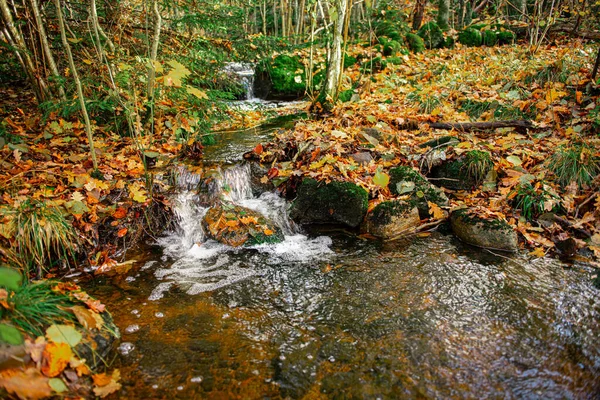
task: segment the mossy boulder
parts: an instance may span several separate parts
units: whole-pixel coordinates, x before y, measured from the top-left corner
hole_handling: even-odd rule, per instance
[[[361,67],[361,71],[365,73],[377,73],[382,71],[386,69],[387,67],[387,61],[385,60],[381,57],[376,57],[371,60],[368,60],[363,63]]]
[[[444,35],[440,27],[434,22],[428,22],[419,29],[417,33],[424,41],[426,48],[431,49],[440,48],[444,46],[445,40]]]
[[[395,55],[401,51],[403,47],[401,43],[395,40],[390,40],[383,44],[383,52],[384,56],[391,56]]]
[[[450,36],[448,36],[445,40],[443,47],[450,49],[454,48],[455,44],[456,41],[455,41],[454,37]]]
[[[407,45],[408,48],[414,53],[419,53],[424,51],[426,47],[425,44],[424,40],[419,35],[411,33],[408,33],[405,37],[405,41]]]
[[[450,223],[454,234],[464,242],[478,247],[513,252],[518,250],[518,238],[516,232],[506,221],[498,219],[484,219],[475,215],[469,214],[468,209],[462,209],[452,212],[450,219]]]
[[[446,206],[448,203],[448,199],[444,193],[438,188],[433,185],[424,177],[418,172],[408,166],[401,166],[390,169],[389,174],[390,177],[389,188],[392,194],[400,196],[409,196],[409,202],[417,207],[421,218],[425,219],[429,217],[429,206],[428,202],[432,202],[439,206]]]
[[[482,45],[483,41],[482,35],[480,31],[472,28],[467,28],[458,34],[458,39],[459,43],[471,47],[477,47]]]
[[[258,245],[268,243],[277,243],[283,241],[284,236],[280,228],[261,214],[253,210],[240,206],[229,203],[219,203],[210,208],[205,215],[202,221],[202,225],[205,232],[208,237],[221,243],[234,247]]]
[[[429,175],[435,181],[436,185],[455,190],[468,190],[478,186],[483,183],[484,179],[493,167],[493,163],[490,153],[484,151],[474,150],[466,153],[456,159],[444,162],[440,165],[431,168]]]
[[[299,186],[297,192],[297,196],[291,207],[290,215],[292,219],[301,224],[343,224],[353,228],[359,226],[365,216],[368,206],[368,194],[366,190],[352,183],[335,181],[327,184],[311,179],[305,178]]]
[[[483,44],[489,47],[495,46],[498,42],[498,35],[496,31],[490,30],[484,30],[482,34],[482,36]]]
[[[286,55],[280,55],[272,59],[265,59],[258,63],[255,70],[254,92],[259,98],[274,99],[297,99],[303,95],[306,85],[305,68],[298,57]]]
[[[400,200],[384,201],[379,204],[367,214],[361,228],[362,231],[383,239],[389,239],[396,238],[414,231],[420,224],[420,220],[419,211],[414,202]]]
[[[500,31],[497,33],[498,43],[501,45],[513,44],[515,42],[516,38],[516,37],[515,33],[509,30],[502,30],[504,31]]]

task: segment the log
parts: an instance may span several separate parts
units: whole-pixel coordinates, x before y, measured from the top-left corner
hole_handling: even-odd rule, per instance
[[[463,131],[480,131],[491,130],[499,128],[517,128],[521,130],[530,129],[536,129],[535,125],[531,122],[527,120],[512,120],[508,121],[475,122],[466,123],[452,122],[445,122],[427,123],[433,129],[439,129]],[[398,129],[411,130],[416,130],[420,128],[418,123],[410,121],[406,123],[398,125]]]

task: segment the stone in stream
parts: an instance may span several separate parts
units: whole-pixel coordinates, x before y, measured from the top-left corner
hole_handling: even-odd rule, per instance
[[[250,183],[252,192],[255,197],[258,197],[262,194],[266,192],[271,192],[275,190],[275,187],[271,180],[267,180],[264,183],[264,178],[267,177],[268,172],[268,168],[262,165],[260,162],[250,161]]]
[[[206,213],[202,221],[202,225],[208,237],[219,242],[233,247],[257,245],[267,243],[277,243],[283,241],[284,236],[280,228],[261,214],[251,209],[229,203],[218,203],[210,208]]]
[[[389,174],[390,177],[389,188],[392,193],[399,196],[410,196],[409,201],[417,206],[421,218],[425,219],[429,217],[429,207],[428,202],[432,202],[439,206],[444,206],[448,205],[448,199],[442,190],[432,184],[418,172],[408,166],[400,166],[390,169]]]
[[[420,224],[419,210],[415,204],[408,201],[398,200],[393,200],[380,203],[367,214],[361,228],[362,231],[383,239],[389,239],[396,238],[414,231]]]
[[[290,215],[293,220],[302,224],[343,224],[353,228],[358,227],[362,222],[368,207],[368,194],[366,190],[352,183],[335,181],[328,183],[319,182],[313,179],[305,178],[297,189],[297,196],[291,207]]]
[[[468,213],[468,209],[460,209],[455,211],[451,214],[450,221],[452,229],[455,235],[464,242],[478,247],[499,250],[514,252],[518,250],[518,238],[516,233],[510,225],[506,221],[498,219],[485,219]]]

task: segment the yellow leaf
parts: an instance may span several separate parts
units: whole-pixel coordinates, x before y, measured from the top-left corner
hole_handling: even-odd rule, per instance
[[[95,395],[103,398],[121,389],[121,384],[117,382],[120,380],[120,371],[117,369],[113,371],[112,377],[105,374],[97,374],[92,377],[94,382],[96,386],[93,390]]]
[[[436,220],[445,219],[446,217],[446,212],[442,209],[436,204],[432,202],[428,202],[429,210],[429,214]]]
[[[543,248],[544,247],[539,247],[534,250],[530,252],[529,251],[529,255],[541,258],[545,256],[545,252]]]
[[[267,228],[263,230],[263,232],[266,236],[270,236],[273,235],[274,232],[271,230]]]
[[[82,194],[79,192],[73,192],[71,196],[71,198],[74,202],[75,201],[83,202],[84,198]]]
[[[187,86],[186,89],[187,93],[193,95],[198,98],[201,99],[208,99],[208,97],[206,93],[205,92],[193,87],[189,86]]]
[[[55,377],[61,374],[68,364],[73,355],[71,348],[67,343],[55,343],[51,342],[47,344],[43,354],[43,359],[41,371],[45,375],[49,377]]]

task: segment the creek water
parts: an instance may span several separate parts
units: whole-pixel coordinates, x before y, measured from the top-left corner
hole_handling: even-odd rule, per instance
[[[207,149],[208,160],[218,165],[213,189],[231,201],[256,210],[277,221],[286,235],[283,243],[236,249],[206,239],[199,223],[207,208],[200,206],[195,188],[202,177],[180,170],[178,192],[172,199],[178,223],[177,229],[149,243],[131,258],[138,260],[128,275],[101,279],[86,284],[86,290],[106,303],[122,333],[122,345],[113,366],[121,368],[123,386],[120,397],[141,399],[260,398],[345,398],[600,399],[600,298],[591,283],[593,271],[584,265],[566,265],[554,259],[531,259],[525,254],[499,256],[464,245],[451,236],[435,233],[428,237],[390,243],[363,240],[351,233],[337,230],[305,232],[287,219],[287,202],[270,192],[254,198],[249,184],[249,167],[232,162],[268,134],[258,130],[255,137],[236,141],[231,133],[230,148]]]

